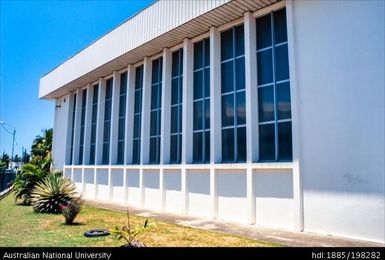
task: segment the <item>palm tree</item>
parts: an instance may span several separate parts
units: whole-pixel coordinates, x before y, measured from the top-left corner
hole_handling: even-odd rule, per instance
[[[43,135],[38,135],[34,140],[31,149],[31,163],[36,165],[40,167],[43,171],[48,172],[49,172],[51,163],[52,161],[52,142],[53,132],[52,127],[51,129],[47,129],[43,130]]]

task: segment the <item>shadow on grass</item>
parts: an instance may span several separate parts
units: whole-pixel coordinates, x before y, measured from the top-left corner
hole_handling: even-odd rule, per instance
[[[85,223],[81,222],[75,222],[71,224],[60,223],[61,226],[82,226],[87,225]]]

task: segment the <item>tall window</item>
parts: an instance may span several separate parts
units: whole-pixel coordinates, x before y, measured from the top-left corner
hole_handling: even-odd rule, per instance
[[[69,164],[72,164],[73,162],[74,143],[74,137],[75,127],[75,123],[76,107],[77,97],[76,92],[73,96],[73,102],[72,119],[71,136],[70,153],[70,157]]]
[[[106,81],[105,98],[105,105],[104,118],[103,143],[102,164],[108,164],[109,162],[110,142],[111,122],[111,116],[112,96],[113,79],[109,79]]]
[[[221,35],[221,61],[222,109],[222,162],[246,162],[246,122],[245,99],[245,68],[244,45],[244,26],[240,25],[224,32]]]
[[[285,8],[257,19],[256,21],[257,31],[257,52],[258,98],[259,120],[259,157],[260,161],[292,161],[292,137],[290,87],[288,57],[286,17]]]
[[[149,160],[151,164],[159,164],[160,160],[160,141],[161,135],[160,137],[161,123],[161,104],[162,82],[162,58],[158,58],[152,62],[152,76],[151,97],[151,101],[150,124],[150,158]]]
[[[133,143],[132,164],[140,164],[141,139],[141,121],[142,101],[142,97],[143,75],[143,65],[142,65],[138,67],[137,66],[135,73],[135,93],[134,116],[134,120]]]
[[[210,48],[210,42],[208,38],[194,44],[194,72],[193,95],[193,163],[208,163],[210,160]]]
[[[170,149],[170,163],[181,163],[182,129],[182,89],[183,67],[183,49],[180,49],[172,54],[172,79],[171,100],[171,126]]]
[[[97,118],[98,100],[98,91],[99,87],[97,83],[96,85],[93,86],[93,92],[92,107],[91,126],[91,131],[90,150],[90,156],[89,161],[91,165],[94,164],[95,164],[95,157],[96,137]]]
[[[80,132],[79,154],[79,159],[78,161],[80,165],[83,164],[83,160],[84,142],[85,122],[86,105],[87,95],[87,89],[84,89],[82,92],[82,96],[81,113]]]
[[[120,74],[121,77],[120,84],[119,109],[118,130],[118,136],[117,157],[117,163],[119,164],[123,164],[124,162],[124,157],[125,151],[124,153],[125,139],[125,127],[126,107],[126,103],[127,81],[127,72]]]

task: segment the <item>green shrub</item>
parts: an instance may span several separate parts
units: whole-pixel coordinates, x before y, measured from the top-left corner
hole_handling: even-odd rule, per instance
[[[36,184],[41,181],[44,177],[48,175],[48,173],[43,171],[38,167],[32,164],[25,164],[22,168],[16,175],[14,183],[13,190],[15,194],[15,203],[18,199],[22,199],[22,204],[29,205],[31,202],[31,194]]]
[[[51,174],[44,178],[41,182],[37,183],[31,195],[31,201],[33,208],[36,212],[47,213],[59,213],[62,211],[60,205],[67,205],[69,201],[70,201],[80,196],[78,194],[76,191],[76,186],[70,179],[61,177],[57,174]]]
[[[143,225],[138,225],[134,227],[131,226],[129,213],[127,210],[127,225],[125,226],[120,227],[116,225],[114,227],[111,231],[110,229],[111,234],[118,240],[124,239],[127,243],[125,246],[132,247],[144,247],[144,244],[140,243],[139,241],[135,239],[139,234],[150,228],[154,226],[154,224],[152,223],[148,223],[150,222],[146,219]]]
[[[68,202],[67,205],[60,205],[62,212],[62,213],[65,218],[65,224],[67,225],[71,225],[76,217],[80,211],[84,202],[84,200],[80,197],[73,199]]]

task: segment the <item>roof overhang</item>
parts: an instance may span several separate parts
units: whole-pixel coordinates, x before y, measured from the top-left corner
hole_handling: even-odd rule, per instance
[[[151,56],[160,52],[165,48],[169,48],[181,43],[186,38],[193,38],[209,31],[210,27],[217,27],[242,17],[246,11],[254,12],[281,0],[203,0],[199,1],[181,0],[173,0],[163,1],[159,0],[150,6],[120,25],[73,56],[48,73],[40,79],[39,98],[50,99],[55,99],[108,75],[113,71],[118,71],[130,64],[139,62],[146,56]]]

